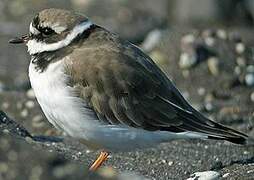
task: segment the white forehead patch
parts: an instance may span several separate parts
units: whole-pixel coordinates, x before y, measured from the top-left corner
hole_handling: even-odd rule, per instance
[[[31,21],[29,28],[30,33],[35,34],[33,35],[38,35],[40,32],[34,27],[33,26]]]
[[[76,25],[71,32],[67,35],[65,39],[62,40],[55,43],[47,44],[45,42],[41,42],[34,39],[28,41],[26,45],[27,45],[29,54],[31,55],[47,51],[54,51],[67,46],[71,43],[73,39],[75,39],[78,35],[82,33],[90,27],[93,23],[89,21],[85,21],[80,24]]]

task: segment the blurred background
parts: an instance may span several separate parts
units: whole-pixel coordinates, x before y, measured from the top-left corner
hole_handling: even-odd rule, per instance
[[[33,134],[50,135],[57,135],[62,134],[49,125],[42,113],[36,101],[28,79],[28,67],[30,59],[24,45],[15,46],[8,44],[8,40],[13,37],[22,35],[28,32],[28,28],[31,20],[38,11],[47,8],[62,8],[77,11],[86,15],[94,22],[118,34],[123,38],[141,47],[163,70],[177,86],[191,104],[211,118],[219,122],[254,136],[254,48],[254,1],[249,0],[149,0],[0,0],[0,109],[23,125]],[[0,178],[14,179],[24,171],[17,161],[23,161],[30,156],[31,163],[28,168],[36,167],[35,174],[31,179],[35,179],[39,177],[54,177],[53,167],[69,164],[69,159],[76,159],[63,154],[67,160],[60,159],[57,154],[49,155],[45,153],[38,157],[36,152],[32,151],[30,155],[23,152],[30,148],[26,145],[14,142],[10,138],[0,137]],[[192,169],[187,172],[179,164],[167,171],[173,177],[187,177],[191,172],[206,166],[194,165]],[[163,175],[145,168],[137,170],[154,179],[163,179]],[[75,163],[70,173],[81,172]],[[23,178],[26,179],[31,172],[26,170]],[[52,174],[44,174],[40,171],[47,172],[52,170]],[[249,151],[246,156],[254,157]],[[192,156],[186,155],[186,158],[191,160]],[[1,156],[12,152],[9,156]],[[239,168],[239,173],[245,171]],[[189,161],[182,158],[182,162]],[[10,170],[9,166],[13,171],[11,175]],[[177,155],[172,154],[172,158]],[[161,167],[157,164],[156,168]],[[187,163],[185,167],[189,167]]]
[[[250,0],[191,0],[187,1],[183,0],[157,0],[156,2],[152,0],[141,0],[137,1],[133,0],[35,0],[1,0],[0,5],[0,36],[1,40],[0,69],[0,80],[9,85],[13,85],[12,80],[18,85],[24,81],[27,77],[26,72],[29,59],[24,47],[14,48],[7,43],[8,39],[14,36],[27,33],[29,24],[34,15],[40,10],[51,7],[63,8],[78,11],[88,16],[95,22],[103,26],[116,33],[120,34],[122,38],[127,39],[136,44],[141,44],[150,32],[157,29],[162,30],[166,30],[177,33],[166,39],[173,38],[167,43],[175,43],[176,36],[183,31],[192,28],[197,28],[202,29],[209,28],[213,30],[219,28],[245,30],[251,33],[253,26],[254,6],[254,2]],[[247,39],[252,38],[251,34]]]

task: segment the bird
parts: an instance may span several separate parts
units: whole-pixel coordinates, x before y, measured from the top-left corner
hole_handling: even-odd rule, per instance
[[[48,121],[55,127],[63,131],[69,136],[80,141],[92,149],[101,150],[100,154],[90,167],[90,171],[96,171],[107,159],[110,153],[117,151],[130,151],[153,147],[160,144],[180,139],[206,139],[223,140],[242,145],[247,144],[249,137],[245,134],[211,120],[192,107],[184,98],[168,76],[156,65],[152,59],[137,46],[113,33],[101,26],[94,23],[84,15],[73,11],[52,8],[43,10],[36,14],[29,26],[29,34],[11,39],[8,43],[17,44],[25,44],[31,57],[29,68],[29,78],[37,100]]]

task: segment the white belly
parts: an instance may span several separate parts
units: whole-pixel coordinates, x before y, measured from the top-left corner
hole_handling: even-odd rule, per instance
[[[31,61],[29,68],[29,76],[33,90],[34,90],[36,97],[44,113],[49,121],[56,127],[66,132],[68,135],[79,138],[85,136],[86,130],[92,130],[97,122],[96,117],[92,111],[85,106],[88,104],[81,99],[75,96],[73,88],[67,85],[68,77],[64,72],[64,67],[63,60],[50,64],[42,73],[40,71],[36,71],[35,66]]]

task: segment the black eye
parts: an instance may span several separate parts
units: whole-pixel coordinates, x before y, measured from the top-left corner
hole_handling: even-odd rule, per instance
[[[47,36],[55,33],[55,31],[48,27],[44,27],[46,28],[42,28],[41,31],[44,35],[48,35]]]

